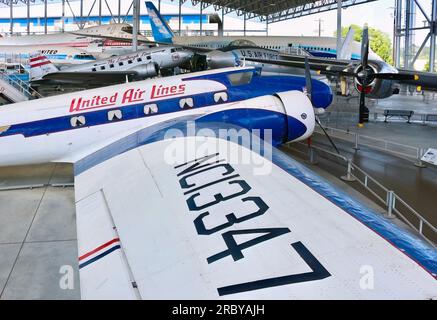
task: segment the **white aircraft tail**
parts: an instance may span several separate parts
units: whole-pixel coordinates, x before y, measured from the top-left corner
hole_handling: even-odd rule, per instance
[[[42,79],[45,75],[51,73],[57,72],[60,70],[45,56],[40,54],[36,54],[31,56],[29,61],[30,69],[30,80],[33,81]]]
[[[350,27],[346,36],[344,40],[340,49],[340,51],[337,57],[337,59],[341,59],[350,60],[352,55],[352,48],[351,44],[353,43],[354,37],[354,29],[351,27]]]

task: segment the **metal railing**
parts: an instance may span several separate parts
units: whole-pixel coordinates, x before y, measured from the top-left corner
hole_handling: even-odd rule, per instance
[[[316,146],[308,146],[305,143],[300,142],[296,143],[308,147],[309,151],[309,162],[312,164],[317,164],[317,155],[323,154],[341,160],[346,166],[346,173],[340,177],[342,180],[350,182],[357,181],[371,194],[386,207],[386,218],[398,217],[405,223],[413,229],[425,240],[433,246],[435,246],[434,242],[425,234],[434,234],[434,240],[437,236],[437,229],[418,212],[392,190],[387,188],[352,162],[350,158]],[[292,147],[286,143],[286,147],[295,151],[306,154],[300,150]]]
[[[353,144],[353,149],[358,150],[360,149],[360,145],[389,153],[396,156],[413,162],[415,166],[421,167],[425,167],[425,165],[421,159],[427,149],[407,145],[383,139],[368,136],[354,132],[328,127],[324,127],[327,132],[330,136]],[[324,135],[323,131],[320,128],[316,127],[314,133]]]
[[[345,122],[356,123],[358,119],[357,112],[341,111],[327,111],[319,118],[326,123],[343,123]],[[428,116],[433,116],[437,115],[437,113],[432,111],[430,107],[430,113],[424,112],[416,112],[411,116],[410,121],[411,122],[421,123],[422,125],[431,124],[435,124],[435,121],[426,120]],[[380,109],[373,109],[369,114],[369,119],[373,121],[385,120],[384,110]],[[352,97],[348,99],[354,99],[357,97]]]
[[[40,98],[43,96],[40,94],[35,90],[31,87],[30,87],[28,83],[22,80],[15,75],[14,74],[10,74],[3,72],[0,71],[0,78],[4,80],[10,84],[16,89],[28,97],[29,99]]]

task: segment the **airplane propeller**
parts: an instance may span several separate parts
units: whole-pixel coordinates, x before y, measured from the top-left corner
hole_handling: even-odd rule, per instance
[[[315,70],[320,74],[335,76],[343,76],[353,78],[357,80],[357,88],[359,92],[359,127],[362,127],[366,117],[365,115],[366,111],[365,100],[366,94],[370,93],[372,89],[371,85],[375,79],[399,81],[418,81],[420,77],[416,74],[400,73],[395,72],[389,73],[380,73],[373,68],[369,61],[369,36],[367,24],[365,25],[362,32],[361,53],[361,60],[359,65],[346,65],[340,61],[328,61],[312,57],[308,58],[307,56],[303,59],[293,57],[293,60],[277,60],[254,58],[246,58],[247,61],[291,67],[310,69]],[[355,70],[349,71],[351,66],[355,67]]]
[[[359,121],[358,126],[361,127],[364,125],[364,121],[368,119],[368,110],[365,105],[365,97],[367,90],[367,85],[371,83],[370,72],[368,64],[369,47],[369,43],[368,28],[366,23],[363,29],[361,45],[361,71],[356,74],[357,79],[361,84],[361,88],[359,96]],[[365,113],[367,113],[367,118],[365,114]]]
[[[313,105],[312,94],[312,81],[309,63],[308,61],[308,57],[305,57],[305,73],[306,89],[306,93],[312,105]],[[337,147],[322,125],[317,115],[315,113],[315,120],[316,122],[320,127],[330,142],[331,144],[338,154],[340,154],[340,153]]]
[[[362,32],[361,51],[361,63],[358,69],[354,72],[340,71],[337,74],[356,78],[360,85],[358,86],[359,92],[359,119],[358,126],[363,127],[365,122],[368,118],[368,110],[365,104],[365,96],[372,90],[369,86],[374,79],[400,80],[398,81],[407,80],[418,80],[418,76],[414,75],[393,73],[376,73],[368,63],[369,51],[369,33],[367,24],[365,24]]]

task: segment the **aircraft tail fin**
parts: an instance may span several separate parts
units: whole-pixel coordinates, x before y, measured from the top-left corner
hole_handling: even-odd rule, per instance
[[[29,60],[30,70],[30,80],[33,81],[42,79],[46,74],[58,72],[59,70],[46,56],[39,54],[34,54],[36,55],[31,55]]]
[[[163,43],[167,43],[171,44],[173,41],[174,34],[168,24],[165,20],[152,2],[148,1],[145,2],[149,17],[153,35],[155,41]]]
[[[341,59],[350,60],[352,55],[352,48],[351,44],[353,43],[354,35],[354,29],[351,27],[350,27],[346,36],[344,40],[340,49],[340,51],[337,56],[337,59]]]

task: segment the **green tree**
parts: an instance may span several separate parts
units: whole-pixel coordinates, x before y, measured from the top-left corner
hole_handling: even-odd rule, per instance
[[[385,61],[390,64],[393,64],[392,53],[392,45],[389,35],[377,29],[373,28],[369,28],[370,48],[377,54]],[[360,42],[362,37],[362,27],[357,25],[353,24],[350,26],[354,31],[354,40]],[[345,38],[349,29],[349,25],[348,27],[342,27],[342,37]],[[334,34],[336,37],[336,32]]]
[[[430,70],[430,66],[429,61],[427,61],[424,67],[424,70],[422,71],[429,71]]]

